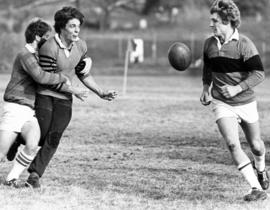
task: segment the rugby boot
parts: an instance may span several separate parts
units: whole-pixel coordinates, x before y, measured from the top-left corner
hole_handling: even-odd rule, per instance
[[[6,186],[17,188],[19,188],[18,180],[17,179],[13,179],[9,181],[5,180],[5,182],[3,184]]]
[[[246,195],[244,197],[244,201],[249,201],[247,202],[254,201],[265,200],[267,197],[267,193],[264,191],[256,188],[252,188],[250,192]]]
[[[36,172],[32,172],[29,176],[26,182],[25,181],[25,186],[27,187],[36,188],[40,188],[39,178],[40,178],[38,174]]]

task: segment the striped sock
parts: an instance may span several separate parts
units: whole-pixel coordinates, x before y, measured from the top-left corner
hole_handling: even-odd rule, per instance
[[[246,162],[244,162],[238,166],[238,170],[242,173],[244,177],[249,184],[251,188],[256,188],[261,190],[262,189],[260,183],[259,183],[257,178],[254,172],[252,165],[250,161]]]
[[[30,163],[31,163],[34,158],[34,156],[30,156],[26,154],[23,150],[21,150],[16,157],[13,167],[8,175],[6,180],[9,181],[13,179],[18,179],[19,177],[26,167],[28,167]]]

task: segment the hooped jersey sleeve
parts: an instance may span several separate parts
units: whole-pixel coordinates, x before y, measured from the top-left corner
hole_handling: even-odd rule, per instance
[[[240,48],[241,54],[244,64],[244,68],[249,72],[250,72],[249,76],[243,81],[239,84],[242,88],[244,90],[254,87],[263,81],[265,77],[264,68],[260,57],[257,49],[253,42],[247,37],[246,36],[242,36],[242,40]]]

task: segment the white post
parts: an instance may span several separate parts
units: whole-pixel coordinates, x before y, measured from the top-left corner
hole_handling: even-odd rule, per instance
[[[266,59],[265,61],[266,57],[265,54],[266,56],[266,44],[263,40],[262,45],[262,57],[261,55],[263,65],[266,65],[266,61],[265,63]]]
[[[155,32],[153,33],[152,48],[152,58],[155,63],[157,60],[157,36]]]
[[[123,85],[122,94],[124,96],[126,95],[127,85],[127,77],[128,71],[129,57],[131,49],[131,40],[132,39],[128,38],[127,47],[125,55],[124,71]]]

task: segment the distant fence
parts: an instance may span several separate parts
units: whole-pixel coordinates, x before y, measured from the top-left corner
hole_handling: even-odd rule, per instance
[[[202,56],[203,43],[206,38],[206,36],[199,37],[192,34],[192,32],[188,38],[182,40],[170,39],[169,34],[167,39],[161,39],[157,34],[153,33],[152,37],[128,36],[121,35],[109,37],[99,36],[86,36],[85,35],[88,47],[88,54],[94,59],[94,66],[99,66],[105,69],[108,65],[116,65],[120,69],[124,64],[124,59],[127,47],[128,38],[142,38],[144,42],[144,61],[143,65],[151,64],[152,66],[156,64],[156,68],[167,68],[168,64],[167,53],[171,44],[177,41],[182,42],[189,46],[192,52],[192,67],[200,68],[201,61],[199,62]],[[12,67],[13,62],[17,52],[22,47],[24,42],[23,35],[9,34],[1,34],[0,37],[1,42],[0,43],[0,72],[10,72]],[[262,61],[265,67],[266,72],[270,75],[270,42],[268,43],[261,41],[254,41],[260,53]]]
[[[203,43],[206,37],[196,37],[191,34],[189,39],[181,40],[161,40],[158,36],[154,34],[153,37],[143,39],[144,43],[144,54],[145,62],[160,63],[159,61],[163,60],[165,63],[167,60],[167,55],[168,49],[172,43],[176,42],[176,41],[185,43],[188,47],[189,46],[192,52],[192,64],[199,68],[200,61],[198,62],[202,57]],[[124,61],[125,52],[127,48],[127,43],[129,38],[142,38],[137,36],[135,37],[126,37],[120,36],[118,37],[109,38],[99,37],[87,38],[87,42],[89,55],[93,58],[96,63],[100,64],[105,63],[109,61],[114,61],[119,63],[123,63]],[[262,42],[258,41],[254,41],[257,48],[260,54],[263,63],[265,67],[266,71],[270,73],[270,59],[268,59],[270,56],[270,43]]]

